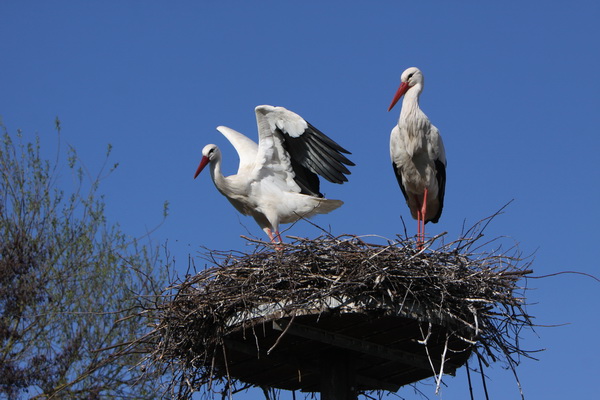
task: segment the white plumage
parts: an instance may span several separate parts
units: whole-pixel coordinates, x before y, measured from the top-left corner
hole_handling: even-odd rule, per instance
[[[418,243],[421,248],[424,241],[425,224],[430,221],[434,223],[438,222],[442,212],[444,200],[446,176],[446,156],[443,142],[438,129],[431,122],[419,107],[419,97],[424,87],[424,79],[421,71],[417,68],[411,67],[404,71],[401,76],[401,84],[388,110],[389,112],[403,95],[402,107],[398,123],[392,130],[390,140],[390,153],[394,171],[413,218],[418,220]]]
[[[355,165],[342,154],[348,152],[298,115],[282,107],[263,105],[255,108],[259,135],[258,144],[235,130],[222,126],[217,128],[235,148],[239,156],[239,167],[236,175],[223,176],[221,169],[221,151],[215,144],[206,145],[202,151],[203,156],[194,178],[210,163],[210,172],[216,187],[240,213],[252,216],[260,227],[266,232],[272,242],[276,239],[281,242],[279,225],[294,222],[301,218],[307,218],[317,214],[325,214],[341,206],[343,201],[326,199],[320,192],[318,174],[335,184],[347,181],[346,174],[350,174],[346,166]]]

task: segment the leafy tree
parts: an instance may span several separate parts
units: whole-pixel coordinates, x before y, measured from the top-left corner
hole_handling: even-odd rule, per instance
[[[65,164],[61,162],[60,123],[56,122],[58,148],[55,160],[43,159],[39,136],[27,143],[21,131],[12,136],[1,122],[0,169],[0,398],[16,399],[25,398],[154,398],[160,396],[159,380],[150,374],[139,374],[142,355],[130,344],[145,333],[147,323],[139,313],[144,301],[149,301],[160,292],[166,277],[157,273],[160,269],[156,246],[142,246],[122,233],[118,225],[109,225],[104,214],[105,203],[98,191],[100,183],[114,168],[103,167],[97,175],[91,177],[74,150],[69,147]],[[65,183],[59,179],[65,176],[73,176]],[[58,184],[72,188],[68,190],[60,189]]]

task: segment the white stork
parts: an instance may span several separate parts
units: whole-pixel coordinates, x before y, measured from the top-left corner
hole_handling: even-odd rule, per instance
[[[405,70],[401,76],[401,83],[388,109],[389,112],[403,95],[402,107],[398,123],[392,130],[390,140],[390,152],[394,172],[413,218],[418,220],[418,246],[421,250],[424,241],[425,224],[430,221],[437,224],[442,212],[444,199],[446,178],[446,157],[443,142],[438,130],[419,107],[419,97],[423,89],[424,81],[422,72],[418,68],[412,67]]]
[[[348,180],[345,174],[351,174],[346,167],[355,165],[341,153],[351,154],[298,115],[282,107],[263,105],[255,108],[259,137],[258,144],[239,132],[221,125],[216,129],[227,138],[237,151],[239,158],[239,167],[236,175],[223,176],[221,169],[222,156],[219,148],[213,144],[206,145],[202,151],[202,159],[194,176],[195,179],[209,162],[211,175],[216,187],[241,214],[252,216],[260,227],[265,231],[272,243],[277,239],[281,243],[279,228],[280,223],[289,223],[318,214],[325,214],[341,206],[343,201],[326,199],[320,191],[319,175],[331,182],[340,184]]]

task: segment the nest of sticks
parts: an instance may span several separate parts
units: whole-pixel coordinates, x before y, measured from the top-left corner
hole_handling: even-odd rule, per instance
[[[174,396],[184,398],[203,388],[208,393],[232,393],[247,388],[247,384],[229,376],[226,369],[215,367],[215,357],[222,354],[223,338],[240,326],[231,323],[232,318],[267,303],[285,304],[286,316],[301,315],[307,308],[323,302],[325,298],[356,298],[399,303],[408,302],[418,305],[428,318],[448,321],[455,332],[475,332],[470,337],[461,336],[469,349],[485,364],[503,360],[514,370],[522,356],[531,357],[530,353],[518,347],[521,329],[533,327],[531,320],[525,309],[524,290],[518,282],[533,271],[529,269],[531,261],[524,260],[516,247],[504,249],[482,239],[485,220],[469,230],[461,239],[446,244],[438,237],[428,241],[425,250],[418,250],[414,240],[398,236],[395,240],[347,235],[335,237],[327,234],[315,239],[291,237],[293,241],[277,251],[270,244],[250,239],[255,249],[250,253],[208,251],[204,256],[213,265],[174,284],[148,309],[153,321],[153,331],[142,340],[147,349],[149,364],[168,366],[174,374],[170,389]],[[220,392],[215,382],[222,383]],[[368,243],[367,239],[384,243]]]

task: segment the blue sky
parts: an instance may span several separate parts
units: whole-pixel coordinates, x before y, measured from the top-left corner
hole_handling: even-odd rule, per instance
[[[470,225],[490,215],[513,198],[515,202],[488,228],[488,237],[506,236],[517,242],[526,255],[536,251],[533,267],[539,276],[569,269],[599,275],[597,253],[598,235],[600,88],[600,6],[597,1],[481,2],[334,1],[322,2],[229,1],[179,2],[157,1],[3,1],[0,5],[0,116],[10,131],[39,132],[45,143],[54,144],[53,118],[61,118],[63,140],[76,147],[91,171],[101,166],[107,143],[114,145],[112,160],[121,165],[103,185],[109,218],[136,237],[160,223],[163,201],[170,202],[170,216],[152,237],[158,243],[168,240],[180,270],[187,268],[187,254],[195,255],[202,248],[246,250],[241,233],[264,237],[251,218],[239,216],[214,187],[207,172],[192,180],[204,144],[217,143],[223,151],[225,173],[236,173],[236,152],[214,128],[222,124],[256,138],[254,107],[260,104],[281,105],[298,113],[352,152],[354,167],[348,183],[340,186],[324,182],[321,190],[330,198],[342,199],[347,204],[329,215],[316,217],[313,221],[337,234],[373,234],[392,238],[403,231],[400,216],[405,219],[410,234],[416,231],[395,179],[389,158],[389,134],[398,117],[399,108],[386,112],[405,67],[418,66],[426,78],[420,105],[443,135],[448,158],[446,204],[440,223],[427,225],[429,235],[447,231],[449,240],[458,237],[463,223]],[[545,348],[537,361],[525,360],[518,370],[527,399],[593,398],[597,396],[600,283],[580,276],[564,275],[528,282],[528,310],[540,325],[568,324],[524,334],[522,346],[529,349]],[[512,373],[497,365],[487,371],[491,398],[519,398]],[[440,399],[468,398],[465,371],[447,380]],[[289,234],[313,237],[321,232],[302,221],[293,227]],[[433,387],[425,387],[425,393],[433,398]],[[410,389],[399,394],[413,398]]]

